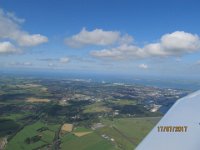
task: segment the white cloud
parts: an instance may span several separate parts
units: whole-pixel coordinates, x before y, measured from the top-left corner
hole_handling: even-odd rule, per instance
[[[22,64],[25,66],[31,66],[34,65],[30,62],[23,62]]]
[[[179,57],[183,55],[188,53],[192,53],[197,51],[200,50],[200,39],[198,35],[189,33],[182,31],[177,31],[172,33],[163,35],[158,43],[152,43],[148,44],[143,47],[139,47],[131,44],[123,44],[117,47],[113,48],[99,50],[95,50],[90,53],[92,56],[101,58],[122,59],[130,59],[137,58],[142,59],[140,58],[159,57],[177,56]]]
[[[48,63],[49,68],[50,67],[53,67],[55,65],[52,63]]]
[[[17,47],[18,46],[26,47],[31,46],[35,46],[44,43],[48,41],[48,38],[42,35],[38,34],[30,34],[26,31],[25,31],[20,28],[20,24],[24,22],[24,19],[21,19],[17,17],[12,13],[6,12],[1,9],[0,10],[0,39],[3,40],[8,40],[9,38],[9,41],[15,43]]]
[[[92,51],[90,54],[95,57],[104,58],[121,59],[132,57],[143,57],[143,51],[138,47],[133,45],[123,44],[124,45],[120,45],[120,46],[115,48],[107,49]]]
[[[31,62],[10,62],[9,65],[16,66],[32,66],[34,64]]]
[[[0,42],[0,54],[6,54],[13,53],[18,51],[16,47],[15,49],[15,46],[11,43],[7,41],[8,42]]]
[[[117,31],[105,31],[101,29],[96,29],[92,31],[89,31],[85,28],[83,28],[78,34],[71,36],[73,37],[67,38],[65,40],[66,45],[71,46],[69,47],[77,48],[88,45],[92,45],[105,46],[114,44],[118,42],[122,43],[129,43],[133,41],[133,39],[131,36],[127,35],[121,35],[121,33]]]
[[[16,40],[20,46],[34,46],[44,43],[48,41],[48,38],[39,34],[30,35],[25,33],[20,35],[16,38]]]
[[[22,18],[18,18],[13,12],[5,12],[7,16],[8,17],[12,19],[14,21],[18,23],[24,23],[25,21],[26,20]],[[1,10],[0,9],[0,11],[1,11]]]
[[[182,31],[177,31],[170,34],[166,34],[162,36],[161,41],[161,46],[165,49],[169,51],[169,54],[172,50],[173,52],[171,53],[177,53],[188,52],[192,52],[198,50],[200,47],[200,40],[198,36],[199,35],[189,33]]]
[[[138,67],[142,69],[148,69],[148,65],[144,64],[140,64]]]
[[[65,64],[69,62],[71,60],[67,57],[63,57],[62,59],[61,57],[59,61],[61,61],[59,62]]]
[[[59,63],[66,64],[70,62],[70,58],[68,57],[64,57],[60,58],[46,58],[38,59],[38,60],[47,62],[51,65],[48,66],[53,66],[50,64],[54,64],[52,65]]]

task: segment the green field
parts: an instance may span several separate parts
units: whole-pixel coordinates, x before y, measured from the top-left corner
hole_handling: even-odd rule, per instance
[[[109,101],[112,103],[118,105],[136,105],[137,103],[137,101],[136,100],[122,99],[118,99],[120,100],[115,100]]]
[[[73,130],[73,132],[89,132],[93,130],[83,127],[75,127]]]
[[[123,118],[115,119],[112,121],[105,119],[102,120],[102,123],[106,125],[106,126],[100,129],[98,129],[98,131],[100,134],[104,134],[115,140],[116,146],[120,149],[130,150],[135,148],[140,142],[148,133],[155,125],[160,119],[159,117],[151,117],[147,118]]]
[[[36,149],[36,148],[51,144],[54,138],[55,134],[59,127],[59,125],[47,125],[44,123],[39,121],[31,125],[25,127],[13,137],[6,147],[6,150],[29,150]],[[34,137],[35,136],[41,136],[41,138],[39,141],[28,144],[24,141],[28,138]],[[43,128],[41,127],[46,127],[49,129],[44,131],[40,132],[36,130]]]
[[[85,135],[81,137],[78,137],[71,133],[69,133],[65,135],[61,138],[61,150],[69,150],[67,149],[76,150],[108,150],[112,150],[113,149],[113,145],[108,141],[102,138],[102,137],[92,130],[88,128],[82,127],[75,127],[73,130],[73,132],[92,132],[89,134]]]
[[[71,133],[69,133],[65,135],[61,138],[61,150],[66,150],[70,149],[77,150],[133,150],[155,125],[160,119],[159,117],[149,117],[147,118],[116,118],[112,121],[108,119],[102,119],[102,121],[101,121],[105,126],[105,127],[94,130],[95,131],[82,127],[78,127],[74,128],[73,132],[86,132],[90,131],[93,132],[89,134],[81,137],[76,136]],[[115,139],[112,142],[111,139]],[[104,137],[106,134],[107,138]]]
[[[22,113],[17,113],[2,115],[1,118],[11,119],[12,120],[17,121],[22,118],[28,115],[30,115],[30,113],[28,112],[24,112]],[[20,123],[20,122],[19,121],[19,123]]]
[[[89,105],[85,107],[84,113],[88,113],[103,112],[109,112],[111,109],[103,105],[105,104],[102,102],[96,102],[93,104]]]
[[[104,139],[99,135],[96,133],[92,133],[81,137],[77,137],[74,135],[70,133],[68,134],[67,134],[62,138],[61,149],[62,150],[114,150],[113,145],[108,141]]]
[[[117,150],[118,149],[122,149],[126,150],[133,149],[133,144],[130,142],[132,142],[131,139],[128,139],[128,140],[123,136],[114,128],[110,126],[105,126],[107,127],[102,128],[97,131],[99,134],[108,136],[109,138],[113,138],[114,140],[114,142],[113,142]]]

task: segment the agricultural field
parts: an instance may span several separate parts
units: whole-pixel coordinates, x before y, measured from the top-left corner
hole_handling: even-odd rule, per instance
[[[35,103],[46,103],[51,101],[48,99],[44,99],[31,97],[29,98],[28,98],[26,102]]]
[[[90,129],[82,127],[76,127],[75,129],[74,127],[73,133],[75,136],[80,137],[84,136],[88,134],[93,133],[94,132]]]
[[[64,126],[61,127],[61,131],[67,132],[71,132],[73,128],[73,124],[70,124],[66,123],[62,125]]]
[[[1,118],[15,120],[16,121],[25,116],[26,115],[28,115],[28,113],[18,113],[14,114],[10,114],[1,116]]]
[[[74,135],[78,136],[76,137],[81,137],[91,133],[93,132],[74,132]]]
[[[62,138],[61,143],[61,150],[69,150],[67,149],[76,150],[114,150],[112,143],[104,139],[99,135],[96,133],[95,132],[82,136],[79,137],[71,133],[67,134]]]
[[[119,100],[113,100],[109,102],[117,105],[136,105],[137,103],[137,101],[135,100],[122,99],[124,100],[117,99]]]
[[[109,112],[112,110],[110,108],[106,107],[104,103],[102,102],[96,102],[92,104],[85,107],[84,113],[94,113],[97,112],[95,113],[100,112]]]
[[[75,150],[88,150],[97,149],[102,150],[100,149],[109,150],[133,150],[155,125],[160,119],[159,117],[151,117],[153,118],[147,117],[149,118],[117,118],[112,120],[106,119],[102,119],[101,121],[104,126],[96,129],[92,130],[88,128],[80,127],[75,127],[72,132],[65,134],[61,139],[61,150],[66,150],[69,148]]]
[[[106,125],[105,127],[98,129],[97,130],[98,133],[108,138],[106,139],[112,139],[116,142],[114,142],[117,148],[122,149],[130,150],[136,147],[140,142],[148,133],[155,125],[160,119],[160,117],[145,117],[143,118],[117,118],[112,120],[106,119],[102,119],[102,124]]]
[[[31,125],[25,127],[19,132],[11,139],[6,147],[6,150],[29,150],[36,149],[44,147],[48,147],[52,145],[55,134],[59,128],[59,125],[55,124],[47,124],[39,121]]]

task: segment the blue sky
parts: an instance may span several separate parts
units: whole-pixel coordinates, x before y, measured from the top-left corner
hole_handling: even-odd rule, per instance
[[[139,74],[145,75],[190,76],[197,76],[200,72],[200,32],[199,28],[200,24],[200,13],[198,0],[170,0],[166,1],[162,0],[117,0],[58,0],[42,0],[38,1],[32,0],[19,0],[15,1],[9,0],[0,0],[0,68],[27,68],[35,70],[40,69],[49,69],[69,71],[79,71],[103,73],[122,73],[130,75]]]

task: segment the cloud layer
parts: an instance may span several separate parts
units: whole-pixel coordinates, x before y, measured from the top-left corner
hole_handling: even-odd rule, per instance
[[[101,29],[96,29],[92,31],[89,31],[85,28],[83,28],[78,34],[74,35],[71,37],[65,39],[65,41],[66,45],[67,45],[74,48],[78,48],[89,45],[106,46],[114,44],[119,42],[120,43],[128,43],[132,42],[133,38],[131,36],[127,35],[121,35],[121,33],[117,31],[105,31]]]
[[[57,63],[66,64],[70,62],[70,58],[65,56],[66,57],[56,58],[50,58],[38,59],[39,61],[43,61],[51,63]]]
[[[17,48],[13,48],[16,47],[27,47],[36,46],[40,44],[44,43],[48,41],[48,38],[40,34],[30,34],[26,31],[25,31],[20,28],[20,24],[24,22],[26,20],[18,18],[12,13],[6,12],[1,9],[0,10],[0,40],[4,42],[0,42],[1,46],[0,49],[0,53],[8,53],[17,51]]]
[[[93,50],[90,54],[95,57],[101,58],[122,59],[131,59],[139,58],[160,57],[177,56],[181,56],[187,53],[192,53],[196,51],[200,50],[200,39],[198,35],[189,33],[182,31],[177,31],[175,32],[163,35],[157,43],[152,43],[148,44],[143,47],[139,47],[135,45],[129,44],[121,44],[120,46],[108,49],[97,50]]]

